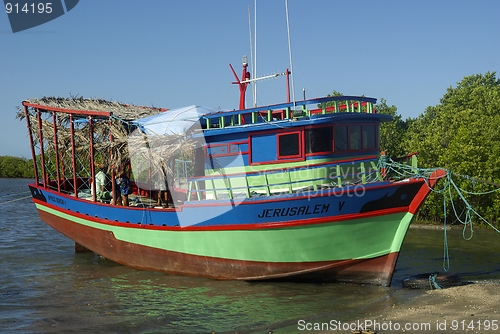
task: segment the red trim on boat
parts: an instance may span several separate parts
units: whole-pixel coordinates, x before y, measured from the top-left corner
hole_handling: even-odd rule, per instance
[[[307,193],[307,195],[290,197],[285,200],[290,201],[315,198],[320,197],[330,197],[342,194],[348,196],[351,194],[357,194],[359,187],[365,187],[371,190],[382,188],[398,187],[404,184],[400,182],[389,183],[387,182],[382,182],[376,185],[364,184],[360,184],[356,186],[352,186],[348,189],[344,188],[340,188],[324,189]],[[200,207],[223,206],[233,205],[235,200],[228,200],[224,201],[219,200],[209,203],[204,203],[201,201],[192,201],[176,206],[175,211],[182,211],[186,207]],[[249,201],[243,201],[238,205],[251,205],[265,203],[281,202],[284,198],[280,196],[270,196],[265,199],[252,199]],[[88,202],[88,200],[83,199],[79,199],[67,194],[55,192],[50,189],[34,184],[28,184],[35,188],[42,188],[43,191],[50,192],[62,197],[83,202]],[[405,182],[405,184],[414,183],[424,183],[425,179],[412,179]],[[144,210],[144,208],[129,207],[126,209],[139,210]],[[110,205],[97,202],[93,202],[94,205],[99,205],[108,206]],[[167,210],[165,209],[156,209],[159,210]]]
[[[425,183],[420,189],[411,203],[409,207],[409,213],[415,214],[423,203],[425,199],[428,195],[432,188],[434,188],[438,180],[446,176],[446,170],[441,169],[437,169],[428,177]]]
[[[234,230],[248,230],[265,229],[286,228],[300,226],[322,224],[349,220],[358,219],[408,212],[408,207],[403,207],[379,210],[371,212],[331,216],[320,218],[312,218],[296,220],[289,220],[286,222],[272,222],[257,224],[220,225],[212,226],[185,226],[187,227],[173,226],[143,225],[143,224],[131,222],[119,222],[111,220],[105,218],[101,218],[80,213],[75,211],[65,210],[51,204],[35,199],[32,200],[36,203],[42,205],[54,210],[79,218],[88,220],[100,224],[124,227],[129,228],[137,228],[155,230],[186,231],[211,231]]]

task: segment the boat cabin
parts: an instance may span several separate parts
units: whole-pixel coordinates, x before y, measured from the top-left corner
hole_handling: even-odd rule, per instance
[[[376,165],[379,155],[379,124],[392,118],[387,115],[377,114],[374,108],[375,99],[355,96],[334,96],[248,109],[229,111],[217,111],[204,108],[196,109],[196,117],[180,119],[171,116],[163,125],[157,116],[173,115],[176,111],[156,108],[146,108],[92,100],[57,99],[25,101],[22,117],[26,117],[31,141],[37,183],[62,193],[88,200],[107,202],[94,182],[101,166],[105,166],[106,182],[109,193],[114,195],[118,170],[125,170],[131,181],[131,205],[155,207],[162,190],[168,187],[176,206],[190,201],[230,199],[285,195],[325,188],[361,184],[382,178]],[[147,132],[142,120],[154,118],[154,131]],[[173,135],[163,130],[175,128],[177,121],[184,124],[183,130]]]
[[[324,186],[340,186],[359,177],[360,182],[376,169],[374,164],[379,155],[379,122],[391,120],[390,116],[377,114],[373,107],[376,100],[371,98],[348,96],[323,98],[229,112],[204,116],[201,123],[204,128],[201,136],[205,142],[203,153],[204,166],[202,175],[195,175],[191,180],[190,198],[198,199],[205,198],[218,199],[222,198],[247,197],[288,193]]]

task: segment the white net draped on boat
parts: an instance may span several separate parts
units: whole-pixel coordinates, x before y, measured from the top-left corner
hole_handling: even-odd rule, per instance
[[[131,166],[135,181],[140,187],[144,187],[148,190],[169,190],[175,204],[178,199],[179,193],[173,189],[174,185],[174,160],[179,158],[195,161],[195,151],[206,146],[205,139],[202,135],[202,127],[200,120],[203,115],[219,112],[213,109],[195,106],[170,110],[166,112],[133,121],[137,128],[128,136],[128,148]],[[177,214],[180,227],[195,225],[217,217],[226,213],[242,202],[245,198],[230,198],[228,205],[213,207],[202,216],[195,217]],[[231,163],[236,163],[243,167],[243,157],[240,153],[235,155]],[[217,161],[209,162],[217,166],[217,173],[224,179],[225,172],[222,166],[217,165]]]

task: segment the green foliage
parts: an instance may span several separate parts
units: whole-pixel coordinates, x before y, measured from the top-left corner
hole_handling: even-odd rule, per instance
[[[389,106],[383,98],[375,107],[378,113],[394,116],[392,121],[380,124],[380,148],[393,158],[401,157],[413,152],[418,152],[419,167],[430,168],[443,167],[454,173],[453,181],[461,188],[472,193],[491,192],[486,195],[467,194],[467,199],[473,208],[491,223],[498,223],[500,215],[500,192],[491,191],[500,187],[500,80],[496,78],[496,71],[464,77],[455,88],[449,87],[437,106],[429,106],[418,118],[403,120],[395,106]],[[443,205],[443,195],[431,194],[420,209],[416,219],[428,221],[440,221],[444,218]],[[457,193],[453,193],[453,203],[458,214],[463,214],[466,208]],[[454,217],[452,203],[447,201],[447,217]],[[333,90],[332,96],[343,95]]]
[[[393,158],[396,158],[404,156],[409,153],[404,146],[404,140],[407,129],[407,122],[403,121],[401,115],[397,115],[397,109],[394,105],[389,107],[387,104],[385,99],[381,99],[381,102],[376,105],[375,108],[379,114],[389,115],[393,116],[393,120],[389,122],[383,123],[380,126],[380,147],[381,151],[385,151],[387,155]]]
[[[23,158],[8,156],[0,156],[0,177],[5,178],[33,178],[34,174],[32,161],[27,159]]]
[[[345,95],[337,91],[333,90],[332,93],[333,94],[329,94],[326,96],[331,97],[337,96],[341,96]]]
[[[495,72],[483,74],[468,76],[458,83],[456,88],[449,87],[446,93],[437,106],[430,107],[409,125],[406,135],[406,140],[403,146],[409,151],[415,151],[419,152],[420,167],[443,167],[457,174],[473,177],[475,181],[465,178],[455,178],[458,186],[472,192],[483,192],[493,190],[500,182],[500,80],[496,79]],[[500,214],[500,207],[499,194],[494,193],[487,195],[477,195],[468,197],[472,206],[490,222],[497,221]],[[434,218],[438,215],[442,218],[442,196],[434,196],[429,198],[419,214],[427,219]],[[465,207],[459,205],[457,209],[461,213]]]

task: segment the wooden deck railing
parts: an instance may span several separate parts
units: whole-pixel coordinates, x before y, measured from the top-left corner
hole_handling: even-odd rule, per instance
[[[205,199],[229,199],[290,194],[307,191],[317,191],[323,188],[339,188],[350,185],[366,184],[372,182],[380,182],[384,180],[376,159],[362,160],[345,163],[333,163],[313,165],[305,167],[300,167],[228,174],[216,174],[208,176],[190,178],[188,185],[188,201],[197,201]]]

